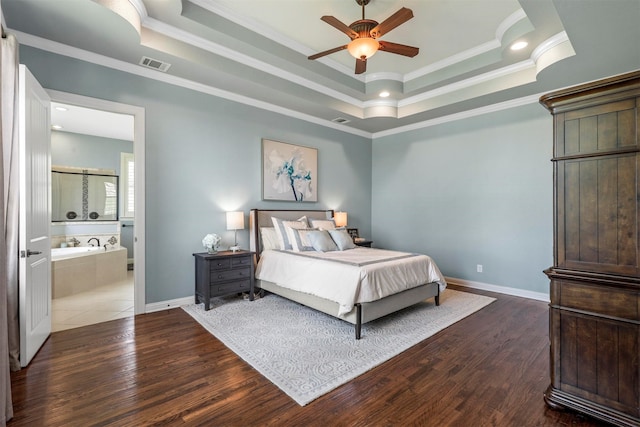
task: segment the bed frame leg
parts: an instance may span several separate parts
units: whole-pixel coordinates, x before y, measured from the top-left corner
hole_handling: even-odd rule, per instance
[[[359,340],[361,337],[362,317],[362,308],[360,304],[356,304],[356,319],[355,332],[356,340]]]
[[[440,304],[440,290],[438,290],[438,294],[435,297],[435,302],[436,306],[439,306]]]

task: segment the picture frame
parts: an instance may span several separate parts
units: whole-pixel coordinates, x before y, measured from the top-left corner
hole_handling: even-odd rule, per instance
[[[318,202],[318,170],[317,165],[318,149],[266,139],[262,139],[262,200],[276,201]]]
[[[356,228],[347,228],[347,231],[348,233],[352,238],[355,241],[356,238],[359,238],[359,230]]]

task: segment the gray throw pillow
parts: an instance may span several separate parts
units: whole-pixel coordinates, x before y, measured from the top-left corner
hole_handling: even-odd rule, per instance
[[[356,247],[351,236],[349,234],[345,229],[335,229],[333,230],[328,230],[331,237],[337,246],[341,251],[348,249],[351,249]]]
[[[338,248],[327,231],[325,230],[319,230],[315,231],[310,231],[307,233],[307,237],[314,249],[319,252],[323,252],[334,251],[338,250]]]

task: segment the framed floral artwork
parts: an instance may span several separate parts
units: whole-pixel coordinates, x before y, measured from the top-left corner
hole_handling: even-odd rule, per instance
[[[262,183],[262,192],[263,200],[291,201],[306,202],[317,202],[318,198],[317,189],[318,178],[317,171],[317,149],[270,140],[262,138],[262,156],[263,160],[262,169],[263,176]]]

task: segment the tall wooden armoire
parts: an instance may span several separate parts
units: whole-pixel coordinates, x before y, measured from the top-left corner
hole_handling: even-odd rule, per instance
[[[544,396],[548,405],[557,408],[569,408],[621,426],[640,426],[640,228],[640,129],[640,71],[623,75],[547,94],[539,100],[554,115],[554,266],[545,271],[550,280],[550,365],[551,383]]]

